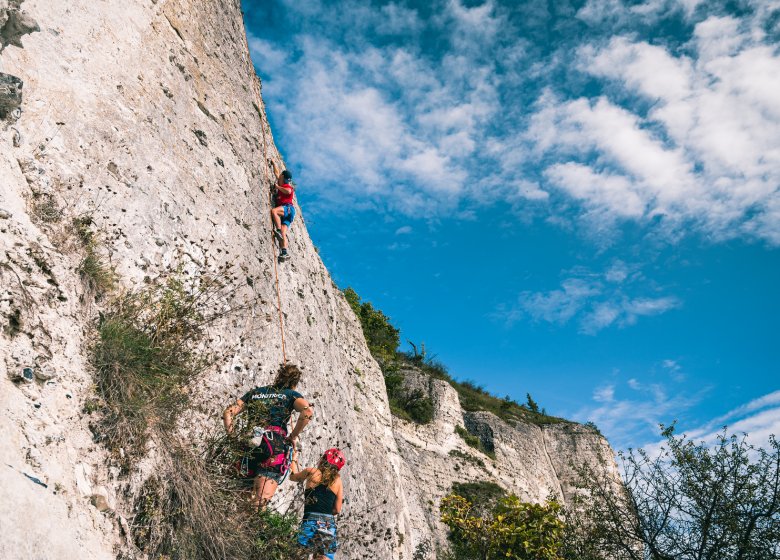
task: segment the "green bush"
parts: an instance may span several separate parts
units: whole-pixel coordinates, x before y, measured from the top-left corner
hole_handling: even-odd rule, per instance
[[[110,265],[105,263],[100,253],[100,248],[95,234],[91,228],[93,223],[90,216],[81,216],[73,220],[72,225],[77,238],[83,250],[84,255],[78,267],[77,272],[89,291],[99,298],[113,290],[117,284],[117,274]]]
[[[472,502],[456,494],[451,494],[442,500],[440,508],[442,522],[450,528],[450,535],[454,556],[460,560],[497,560],[501,559],[528,560],[561,560],[560,551],[563,543],[564,525],[559,516],[561,508],[557,502],[549,501],[544,504],[523,503],[514,495],[499,498],[494,506],[485,511],[473,507]]]
[[[172,276],[159,285],[153,285],[139,292],[122,294],[112,301],[96,326],[98,336],[91,348],[91,362],[95,372],[97,394],[102,402],[102,418],[95,427],[97,434],[112,451],[120,452],[127,460],[127,454],[143,455],[150,434],[173,431],[178,415],[189,406],[185,386],[207,363],[193,349],[193,342],[199,338],[207,321],[200,304],[210,296],[208,288],[188,288],[178,276]]]
[[[399,330],[392,325],[389,318],[381,311],[374,308],[370,302],[362,302],[359,296],[352,288],[348,287],[343,292],[346,299],[360,321],[367,344],[372,354],[381,365],[394,361],[399,342]]]
[[[485,468],[485,463],[481,458],[465,453],[457,449],[451,449],[448,454],[449,456],[458,458],[484,468]]]
[[[476,481],[478,482],[453,483],[451,493],[461,497],[474,504],[485,505],[489,508],[492,508],[500,498],[507,496],[507,491],[493,481]]]
[[[485,448],[480,438],[474,435],[473,435],[464,428],[460,426],[456,426],[455,431],[464,441],[468,445],[495,460],[495,452]]]

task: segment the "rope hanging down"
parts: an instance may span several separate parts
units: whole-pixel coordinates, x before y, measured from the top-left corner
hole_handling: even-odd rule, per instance
[[[274,247],[274,224],[272,216],[271,219],[271,231],[270,229],[271,243],[270,247],[274,266],[276,291],[277,295],[277,302],[281,342],[281,346],[283,357],[283,364],[287,363],[284,326],[278,271],[278,265]],[[253,87],[256,99],[256,105],[261,121],[261,126],[263,142],[263,174],[264,184],[268,185],[268,163],[266,133],[265,132],[266,120],[263,113],[260,112],[263,105],[258,84],[258,79],[253,80]],[[269,196],[270,208],[273,208],[273,195],[269,190]]]

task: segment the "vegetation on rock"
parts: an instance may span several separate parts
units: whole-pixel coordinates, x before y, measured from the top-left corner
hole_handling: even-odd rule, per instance
[[[507,421],[520,420],[537,424],[546,424],[566,422],[566,420],[548,415],[534,403],[535,409],[518,403],[509,397],[499,398],[472,381],[458,381],[449,374],[447,367],[427,352],[424,344],[416,345],[410,341],[411,350],[407,352],[400,351],[399,330],[391,324],[389,317],[369,303],[363,301],[353,288],[348,287],[342,293],[360,321],[368,348],[383,370],[391,411],[399,418],[424,424],[432,419],[433,405],[429,397],[419,390],[405,391],[403,367],[416,368],[433,378],[446,381],[457,391],[462,408],[467,411],[488,411]]]
[[[449,527],[452,546],[451,557],[460,560],[492,560],[505,559],[528,560],[562,560],[560,552],[563,545],[564,523],[560,518],[561,506],[552,499],[543,504],[522,503],[516,495],[499,497],[491,507],[475,507],[474,503],[484,499],[477,488],[473,502],[455,493],[443,498],[440,509],[442,522]]]
[[[142,290],[118,294],[108,301],[97,325],[96,337],[89,350],[95,375],[96,397],[85,402],[85,413],[97,415],[92,424],[96,439],[104,443],[125,475],[134,472],[141,460],[151,458],[154,462],[154,474],[144,482],[135,501],[131,529],[133,542],[149,557],[173,560],[213,560],[231,558],[254,560],[286,560],[301,557],[295,542],[297,523],[292,516],[256,511],[248,499],[249,489],[236,475],[234,462],[241,455],[238,438],[214,437],[201,449],[184,439],[178,420],[188,408],[189,384],[215,357],[203,352],[203,341],[206,327],[222,315],[209,310],[224,308],[216,302],[231,300],[232,294],[222,281],[206,276],[190,278],[179,271],[148,285]]]
[[[456,426],[455,431],[464,441],[468,445],[488,456],[495,459],[495,452],[485,448],[480,438],[470,433],[464,428],[460,426]]]
[[[672,427],[662,431],[665,443],[660,453],[652,455],[642,450],[621,453],[624,486],[617,488],[605,469],[580,468],[581,491],[567,515],[566,558],[574,560],[768,560],[780,558],[780,444],[772,436],[768,449],[757,449],[748,444],[744,437],[727,436],[725,429],[714,444],[698,443],[683,436],[674,435]]]

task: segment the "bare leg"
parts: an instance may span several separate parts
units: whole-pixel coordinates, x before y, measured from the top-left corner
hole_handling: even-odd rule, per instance
[[[263,510],[273,496],[278,486],[278,482],[265,477],[259,476],[255,478],[251,498],[254,506],[261,510]]]
[[[288,247],[287,232],[288,226],[283,224],[281,225],[282,239],[282,248],[286,249]]]
[[[276,207],[271,210],[272,219],[277,229],[281,229],[282,225],[281,224],[281,216],[284,211],[283,207]]]

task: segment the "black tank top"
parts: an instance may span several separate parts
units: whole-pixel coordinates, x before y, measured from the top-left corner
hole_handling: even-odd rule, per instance
[[[304,512],[304,517],[311,513],[325,514],[332,515],[334,506],[336,499],[336,494],[325,485],[321,484],[312,488],[306,488],[304,492],[305,503]]]

